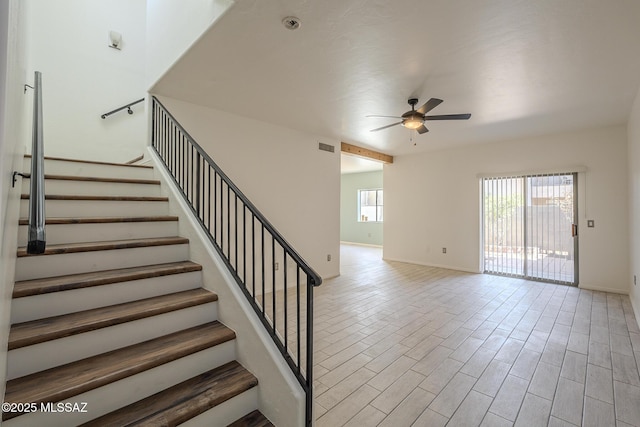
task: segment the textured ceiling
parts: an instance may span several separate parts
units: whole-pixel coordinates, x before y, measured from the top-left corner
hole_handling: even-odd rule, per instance
[[[379,171],[383,171],[383,163],[351,155],[341,154],[341,173],[344,174],[357,173]]]
[[[378,150],[393,155],[608,125],[625,123],[640,82],[640,0],[502,0],[324,0],[240,0],[197,42],[154,88],[154,92],[229,112]],[[409,109],[407,98],[417,96],[421,104],[433,96],[445,100],[431,114],[473,113],[468,122],[427,122],[430,132],[420,136],[400,126],[374,133],[368,130],[392,123],[393,119],[366,118],[369,114],[400,115]],[[290,14],[302,20],[302,27],[296,31],[285,30],[280,21]]]

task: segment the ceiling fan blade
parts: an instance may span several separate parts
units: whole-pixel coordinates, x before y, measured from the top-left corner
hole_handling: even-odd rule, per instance
[[[419,134],[423,134],[430,131],[423,125],[417,128],[416,130]]]
[[[466,120],[470,118],[472,114],[451,114],[449,115],[437,115],[427,116],[426,115],[425,120]]]
[[[368,115],[364,117],[371,118],[403,118],[400,116],[394,116],[376,115]]]
[[[402,123],[402,121],[395,123],[378,128],[370,130],[370,132],[374,132],[378,131],[395,126]]]
[[[431,98],[431,99],[418,109],[416,111],[421,114],[425,114],[430,111],[441,103],[443,102],[443,100],[435,98]]]

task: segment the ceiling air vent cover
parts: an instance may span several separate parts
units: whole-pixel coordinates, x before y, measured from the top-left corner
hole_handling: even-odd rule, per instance
[[[282,22],[285,27],[290,30],[295,30],[299,28],[301,24],[301,22],[299,18],[291,16],[289,16],[284,18]]]

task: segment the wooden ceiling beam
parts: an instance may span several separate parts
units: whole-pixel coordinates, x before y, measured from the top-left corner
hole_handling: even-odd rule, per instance
[[[392,156],[372,150],[360,147],[350,144],[341,141],[341,152],[347,154],[372,160],[384,163],[393,164],[393,156]]]

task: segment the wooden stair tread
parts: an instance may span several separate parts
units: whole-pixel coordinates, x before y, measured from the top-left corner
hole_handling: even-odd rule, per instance
[[[100,177],[75,176],[69,175],[65,175],[45,174],[44,179],[74,181],[95,182],[119,183],[136,184],[141,184],[160,185],[160,180],[146,179],[120,178]],[[23,176],[25,178],[30,179],[30,173],[24,173]]]
[[[135,165],[123,163],[118,163],[98,161],[87,160],[67,158],[48,156],[44,156],[44,160],[52,160],[65,161],[79,163],[116,166],[131,167],[145,168],[152,169],[154,166],[146,165]],[[23,157],[27,158],[31,158],[31,154],[27,154]]]
[[[63,217],[57,218],[50,217],[45,219],[45,224],[48,225],[73,224],[87,224],[110,223],[126,223],[149,222],[178,221],[178,216],[166,215],[161,215],[159,216],[147,216],[125,217],[81,217],[67,218]],[[28,218],[23,218],[19,220],[19,225],[28,225],[29,222]]]
[[[149,238],[93,242],[70,243],[51,245],[47,245],[46,249],[44,253],[35,255],[27,254],[26,247],[19,247],[17,253],[17,257],[34,256],[44,256],[48,255],[109,250],[146,247],[185,244],[190,241],[186,238],[175,236],[171,237]]]
[[[145,266],[101,271],[68,275],[21,281],[15,283],[13,291],[13,298],[18,298],[69,290],[110,284],[129,281],[202,270],[202,266],[190,261],[181,261],[172,263],[149,265]]]
[[[95,201],[158,201],[163,202],[168,201],[168,197],[160,196],[109,196],[87,195],[55,195],[49,194],[45,196],[45,200],[69,200],[80,201],[84,200]],[[20,199],[29,200],[29,194],[22,194]]]
[[[203,288],[199,288],[114,305],[20,323],[11,326],[9,337],[8,348],[10,350],[87,332],[114,325],[136,320],[211,302],[218,300],[217,295]]]
[[[236,334],[220,322],[212,322],[88,358],[50,369],[7,381],[4,401],[13,402],[57,402],[153,368],[180,358],[234,339]],[[3,413],[3,421],[21,414],[18,413]]]
[[[209,371],[127,406],[84,424],[81,427],[110,426],[171,426],[180,424],[259,384],[256,378],[236,361],[233,361]]]
[[[274,427],[274,424],[269,421],[260,411],[254,409],[254,411],[237,420],[228,426],[226,427]]]

